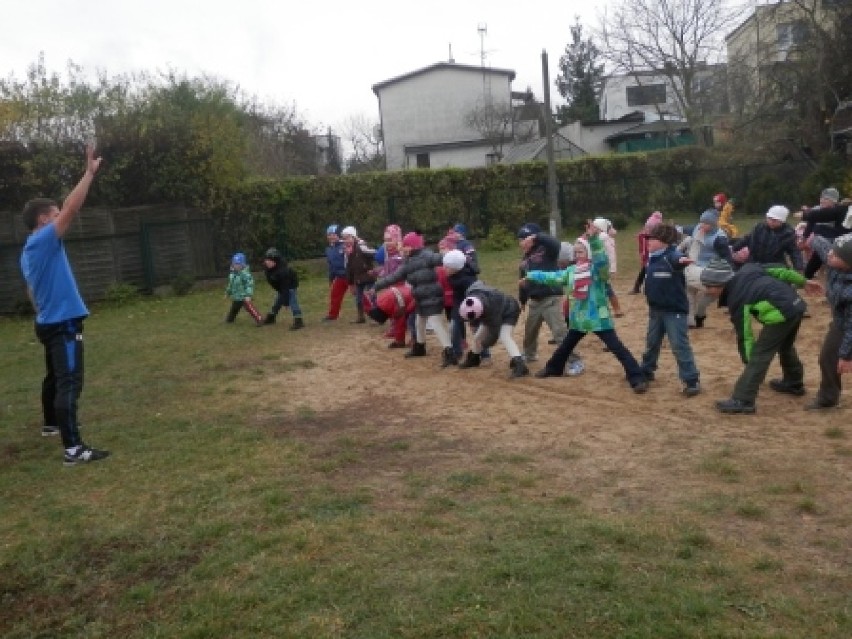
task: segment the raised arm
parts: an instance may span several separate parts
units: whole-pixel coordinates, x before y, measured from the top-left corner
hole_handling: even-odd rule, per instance
[[[94,156],[94,148],[90,145],[86,145],[86,165],[84,175],[64,201],[58,216],[53,222],[56,233],[59,237],[64,236],[83,204],[95,175],[99,168],[103,158]]]

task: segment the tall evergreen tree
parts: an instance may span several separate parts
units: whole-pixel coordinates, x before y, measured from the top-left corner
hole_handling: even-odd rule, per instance
[[[583,27],[579,21],[579,17],[575,17],[575,23],[570,29],[571,39],[559,61],[559,72],[555,83],[558,90],[568,103],[559,107],[556,115],[560,123],[564,125],[576,120],[595,120],[599,118],[597,95],[604,72],[604,66],[600,59],[600,51],[590,38],[583,39]]]

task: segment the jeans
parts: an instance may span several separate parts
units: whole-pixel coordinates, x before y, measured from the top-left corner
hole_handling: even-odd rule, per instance
[[[795,341],[802,319],[798,317],[779,324],[764,325],[752,347],[749,360],[736,383],[732,395],[733,399],[753,403],[758,393],[760,385],[764,380],[774,356],[778,353],[784,381],[790,384],[802,384],[804,370],[795,348]]]
[[[280,310],[283,306],[289,306],[290,309],[294,318],[303,316],[298,302],[296,289],[289,289],[285,298],[284,292],[277,292],[274,302],[271,309],[270,314],[277,315]]]
[[[54,425],[59,428],[64,448],[71,448],[82,444],[77,416],[77,404],[83,388],[84,372],[83,347],[83,320],[80,318],[53,324],[35,324],[36,335],[44,347],[46,374],[43,380],[41,397],[44,421],[44,425]]]
[[[631,387],[645,381],[645,375],[634,357],[618,337],[614,329],[593,332],[620,362],[625,372],[625,376]],[[553,375],[562,375],[569,358],[577,344],[585,337],[586,333],[569,328],[567,334],[545,365],[546,369]]]
[[[698,383],[699,379],[699,372],[696,366],[688,335],[688,321],[687,314],[649,309],[649,320],[646,338],[646,349],[642,357],[642,369],[647,374],[653,374],[657,369],[660,352],[664,337],[668,337],[678,368],[679,379],[685,384],[690,385]]]

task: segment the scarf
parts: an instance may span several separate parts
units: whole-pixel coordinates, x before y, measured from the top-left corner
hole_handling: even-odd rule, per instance
[[[591,260],[585,260],[575,264],[572,296],[574,299],[581,300],[587,299],[589,295],[589,288],[592,279],[591,268]]]

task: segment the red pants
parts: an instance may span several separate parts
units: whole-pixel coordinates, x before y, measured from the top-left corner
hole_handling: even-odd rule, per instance
[[[331,281],[329,297],[329,308],[327,316],[332,319],[337,319],[339,315],[343,299],[349,287],[346,277],[336,277]]]
[[[396,342],[405,342],[405,338],[407,327],[408,316],[404,314],[399,317],[393,319],[392,329],[393,333],[393,337]]]

